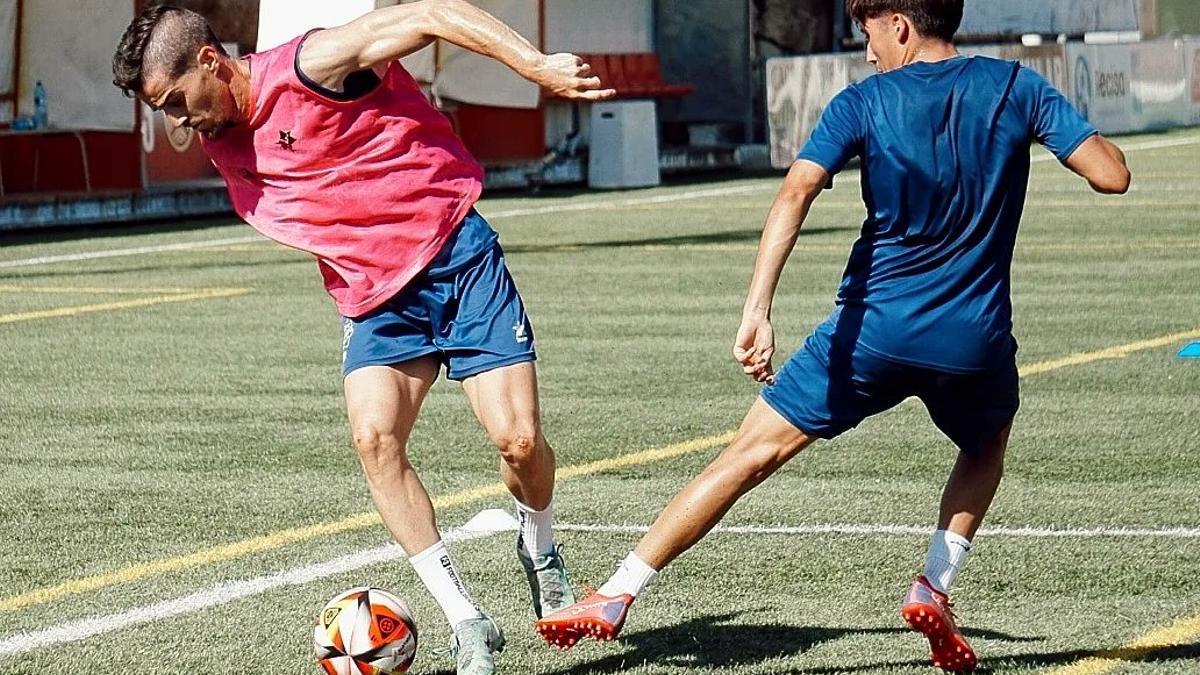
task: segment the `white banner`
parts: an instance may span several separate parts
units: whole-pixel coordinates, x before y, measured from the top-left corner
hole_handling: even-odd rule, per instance
[[[811,133],[826,106],[836,94],[850,84],[853,57],[845,55],[820,55],[822,56],[773,58],[768,60],[766,70],[769,141],[772,163],[777,168],[786,168],[792,164],[798,152]]]
[[[113,86],[111,64],[115,47],[133,17],[133,3],[128,0],[38,0],[23,2],[22,39],[22,61],[19,87],[22,113],[33,113],[33,92],[37,81],[42,81],[47,91],[49,119],[52,126],[74,129],[128,131],[134,130],[134,104]]]
[[[1190,125],[1200,125],[1200,40],[1188,40],[1183,42],[1181,47],[1188,74],[1190,105]]]
[[[1055,44],[1033,47],[1014,45],[1001,47],[996,55],[999,58],[1018,61],[1027,67],[1039,73],[1061,92],[1068,95],[1071,89],[1071,81],[1069,76],[1065,54],[1065,46]]]
[[[1169,128],[1189,124],[1191,120],[1189,84],[1182,43],[1178,41],[1161,41],[1130,45],[1131,57],[1131,92],[1133,99],[1136,128],[1142,130]]]
[[[1128,133],[1200,124],[1200,40],[1167,40],[1132,44],[1086,45],[1081,43],[1027,47],[1016,45],[964,47],[963,54],[1016,60],[1039,73],[1070,98],[1083,115],[1103,133]],[[769,59],[767,66],[767,106],[772,162],[776,168],[788,168],[830,100],[848,84],[862,81],[875,73],[874,68],[864,62],[862,53]]]
[[[1072,84],[1069,96],[1084,117],[1103,132],[1113,134],[1134,129],[1129,50],[1126,45],[1107,45],[1103,46],[1072,43],[1067,47],[1067,58]]]
[[[1119,133],[1143,131],[1194,124],[1187,56],[1191,56],[1182,41],[1157,41],[1145,43],[1109,45],[1068,45],[1067,58],[1072,84],[1070,94],[1074,103],[1096,127],[1105,133]]]

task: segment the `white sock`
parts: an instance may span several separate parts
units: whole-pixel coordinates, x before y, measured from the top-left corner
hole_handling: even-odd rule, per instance
[[[444,542],[440,542],[410,558],[410,562],[420,578],[441,608],[452,628],[462,621],[482,617],[482,612],[472,600],[455,568]]]
[[[924,575],[934,589],[944,594],[948,594],[971,549],[971,542],[958,534],[944,530],[937,530],[934,535],[927,554],[924,571]]]
[[[636,598],[643,591],[654,581],[659,573],[633,553],[630,553],[620,564],[617,570],[613,575],[597,592],[601,595],[609,597],[615,597],[626,594]]]
[[[552,529],[553,517],[553,504],[541,511],[535,511],[515,499],[519,529],[525,549],[532,559],[536,561],[541,557],[547,556],[553,553],[555,549]]]

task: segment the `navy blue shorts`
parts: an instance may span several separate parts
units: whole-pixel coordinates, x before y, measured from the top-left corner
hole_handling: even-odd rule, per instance
[[[818,329],[776,374],[776,384],[763,388],[762,396],[766,403],[797,428],[814,438],[831,439],[857,426],[867,418],[892,408],[910,397],[917,397],[924,403],[935,425],[963,451],[973,454],[980,452],[1013,422],[1019,407],[1019,377],[1015,361],[1004,367],[976,374],[955,374],[893,361],[862,348],[850,349],[834,346],[825,330]]]
[[[473,213],[461,228],[470,228],[456,236],[428,269],[382,307],[363,317],[343,319],[343,376],[366,366],[390,366],[433,354],[447,366],[448,378],[459,381],[496,368],[536,360],[533,332],[516,286],[506,266],[502,249],[493,237],[489,240],[476,235],[487,223]],[[469,237],[480,243],[481,250],[464,256],[461,241]],[[456,256],[467,258],[461,263],[449,264]]]

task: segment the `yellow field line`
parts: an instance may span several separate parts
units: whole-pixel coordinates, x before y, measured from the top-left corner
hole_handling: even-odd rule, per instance
[[[1144,658],[1171,646],[1190,643],[1200,637],[1200,614],[1180,621],[1168,627],[1157,629],[1121,648],[1102,652],[1066,667],[1053,671],[1052,675],[1103,675],[1126,663]],[[1101,360],[1123,358],[1137,352],[1172,345],[1189,340],[1200,338],[1200,329],[1174,334],[1155,339],[1142,341],[1098,351],[1030,365],[1021,371],[1023,377]]]
[[[60,294],[73,294],[80,295],[85,294],[108,295],[169,295],[221,291],[233,289],[162,288],[121,288],[99,287],[73,287],[0,285],[0,293]]]
[[[1097,351],[1077,354],[1059,359],[1032,364],[1021,369],[1022,376],[1034,375],[1073,366],[1081,365],[1097,361],[1124,358],[1136,352],[1163,347],[1190,340],[1200,338],[1200,328],[1191,331],[1183,332]]]
[[[1174,241],[1124,242],[1098,243],[1054,244],[1022,243],[1018,248],[1018,253],[1034,251],[1086,251],[1093,252],[1141,250],[1180,250],[1200,248],[1200,241],[1190,240]],[[737,243],[722,242],[718,243],[644,244],[626,244],[619,247],[623,250],[650,251],[758,251],[758,242]],[[261,245],[228,246],[199,248],[187,253],[214,253],[235,252],[262,253],[293,252],[287,249],[268,242]],[[537,246],[533,252],[517,243],[510,252],[518,254],[532,252],[543,253],[576,252],[604,248],[598,245],[578,244],[565,244],[554,246]],[[796,247],[799,252],[820,252],[841,253],[849,251],[849,244],[827,245],[807,245],[803,241]],[[23,287],[0,286],[0,293],[29,290]],[[79,292],[93,292],[85,289],[78,289]],[[109,292],[96,289],[96,293]],[[33,292],[56,292],[51,290]]]
[[[1068,252],[1081,251],[1116,251],[1139,250],[1164,250],[1200,248],[1200,241],[1186,241],[1127,242],[1064,244],[1042,244],[1034,243],[1022,244],[1018,246],[1018,251],[1064,251]]]
[[[260,253],[263,252],[276,252],[293,253],[298,256],[306,255],[301,252],[281,246],[273,242],[265,242],[260,244],[230,245],[198,248],[185,253],[248,252]]]
[[[40,310],[0,315],[0,324],[4,324],[35,320],[76,316],[89,313],[104,312],[145,307],[154,305],[240,296],[250,293],[251,289],[212,289],[197,292],[172,295],[163,295],[133,300]]]
[[[1049,200],[1033,198],[1028,200],[1026,208],[1031,209],[1047,207],[1076,209],[1091,206],[1102,206],[1105,208],[1120,207],[1176,209],[1194,211],[1200,207],[1200,203],[1168,200],[1133,200],[1127,199],[1107,200],[1098,197],[1089,204],[1082,204],[1078,201],[1064,200]]]
[[[1037,252],[1105,252],[1141,250],[1183,250],[1200,248],[1200,241],[1186,241],[1175,243],[1168,242],[1069,244],[1020,244],[1017,250],[1018,254]],[[758,251],[758,243],[740,243],[722,242],[720,243],[640,244],[621,245],[612,247],[628,251],[676,251],[751,252]],[[515,246],[513,252],[518,253],[536,252],[541,253],[580,252],[591,249],[600,250],[606,248],[601,245],[563,244],[563,245],[539,247],[532,251]],[[807,244],[802,241],[796,246],[799,253],[816,252],[842,253],[849,251],[849,244]],[[844,265],[839,261],[831,261],[827,264]]]
[[[373,526],[381,522],[376,512],[365,512],[334,521],[280,531],[266,535],[199,551],[179,557],[136,564],[108,573],[71,580],[63,583],[0,599],[0,612],[42,604],[57,599],[163,574],[228,561],[321,537]],[[733,432],[705,437],[558,469],[558,480],[563,481],[622,468],[643,465],[687,455],[727,444],[733,437]],[[1021,370],[1023,377],[1113,356],[1090,358],[1093,354],[1130,353],[1189,339],[1200,334],[1198,330],[1053,361],[1033,364]],[[464,505],[507,494],[505,486],[498,482],[433,498],[434,508],[445,508]]]
[[[1123,665],[1152,657],[1158,652],[1174,647],[1193,644],[1200,636],[1200,615],[1182,619],[1169,626],[1156,629],[1128,644],[1117,649],[1104,651],[1065,667],[1052,671],[1052,675],[1104,675]]]
[[[365,512],[330,522],[279,531],[274,533],[200,551],[179,557],[134,565],[109,573],[76,579],[23,594],[0,599],[0,611],[9,611],[149,577],[232,560],[321,537],[377,525],[381,520],[376,512]],[[688,441],[564,468],[558,471],[558,480],[566,480],[623,467],[634,466],[672,458],[727,444],[732,438],[732,432]],[[433,506],[441,510],[507,494],[505,484],[498,482],[434,498]]]

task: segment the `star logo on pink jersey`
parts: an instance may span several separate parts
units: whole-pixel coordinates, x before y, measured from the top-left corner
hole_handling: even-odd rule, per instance
[[[279,134],[279,138],[278,145],[283,148],[288,150],[292,150],[296,139],[292,135],[290,130],[288,131],[281,131]]]

